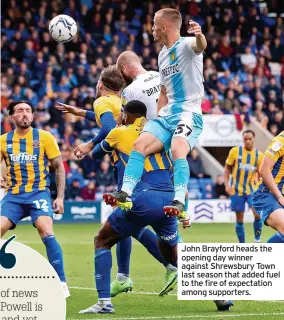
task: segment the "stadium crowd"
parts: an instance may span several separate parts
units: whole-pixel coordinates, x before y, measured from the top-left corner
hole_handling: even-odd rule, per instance
[[[209,0],[197,1],[177,0],[171,3],[166,1],[95,0],[66,1],[58,0],[45,1],[27,0],[20,1],[10,0],[2,3],[1,64],[1,124],[2,134],[14,128],[5,109],[9,100],[26,100],[36,106],[35,125],[52,133],[60,144],[68,181],[66,199],[88,200],[97,198],[95,193],[113,189],[115,184],[107,157],[102,163],[92,160],[91,155],[86,157],[79,164],[71,151],[79,144],[91,138],[98,129],[96,124],[86,119],[60,113],[54,106],[57,101],[81,107],[90,110],[95,99],[95,88],[103,66],[114,64],[119,54],[125,50],[133,50],[140,56],[142,64],[146,69],[157,70],[157,59],[161,46],[153,41],[151,33],[154,12],[161,8],[172,6],[183,14],[183,35],[185,35],[190,18],[201,25],[208,42],[208,47],[204,55],[204,74],[206,95],[203,104],[203,112],[210,114],[224,114],[231,113],[241,116],[246,122],[253,116],[275,135],[284,129],[283,98],[284,78],[284,23],[280,13],[282,12],[281,1],[260,1],[239,0],[238,4],[233,0]],[[73,41],[65,44],[57,43],[52,39],[48,31],[49,20],[61,13],[72,16],[78,24],[79,32]],[[222,177],[218,177],[216,185],[208,182],[203,189],[199,186],[200,197],[210,198],[224,196],[222,189]],[[188,160],[197,170],[195,178],[207,178],[194,154]],[[270,12],[277,13],[271,18]]]

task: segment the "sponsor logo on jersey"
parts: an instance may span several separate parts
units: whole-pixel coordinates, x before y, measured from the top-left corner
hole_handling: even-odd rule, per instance
[[[162,68],[161,74],[162,72],[163,76],[167,76],[172,75],[181,71],[179,69],[179,64],[177,63],[178,64],[174,64],[167,67],[163,69]]]
[[[274,151],[269,148],[269,150],[268,148],[266,152],[272,156],[274,157],[276,154]]]
[[[10,159],[11,163],[13,162],[14,164],[19,163],[24,163],[33,162],[37,161],[37,155],[31,155],[26,152],[23,152],[16,155],[17,154],[9,154]]]
[[[273,143],[271,147],[271,149],[275,152],[279,151],[282,147],[284,145],[282,144],[278,141],[277,141],[273,142]]]
[[[256,167],[249,164],[240,163],[239,165],[239,169],[241,169],[247,171],[253,171],[257,168]]]
[[[144,82],[147,82],[153,80],[155,78],[157,78],[161,76],[159,74],[155,74],[153,75],[152,75],[149,77],[145,79],[144,78]]]

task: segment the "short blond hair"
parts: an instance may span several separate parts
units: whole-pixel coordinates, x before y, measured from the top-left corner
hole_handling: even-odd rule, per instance
[[[179,11],[175,9],[171,8],[165,8],[156,12],[156,14],[158,14],[164,19],[167,21],[169,21],[174,24],[180,29],[182,25],[182,17]]]

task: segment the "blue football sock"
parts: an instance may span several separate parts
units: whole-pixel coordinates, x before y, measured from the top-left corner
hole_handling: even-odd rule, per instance
[[[125,192],[130,196],[132,195],[133,191],[137,184],[140,180],[143,173],[145,160],[145,156],[141,153],[140,152],[132,151],[130,155],[128,163],[125,169],[125,171],[123,179],[123,185],[121,189],[121,190]]]
[[[245,233],[244,224],[239,222],[236,223],[236,229],[235,227],[236,233],[240,244],[241,243],[245,243]]]
[[[118,269],[118,273],[129,275],[130,263],[130,258],[132,246],[132,241],[131,237],[128,237],[121,240],[117,243],[116,250],[117,261]]]
[[[157,237],[155,233],[149,229],[148,228],[144,228],[138,235],[134,235],[134,236],[148,251],[152,256],[166,267],[169,263],[162,256],[159,249]]]
[[[284,243],[284,235],[279,232],[275,234],[270,238],[268,239],[267,243]]]
[[[43,238],[42,240],[46,247],[46,251],[48,259],[50,263],[53,267],[58,275],[61,281],[62,282],[66,282],[66,279],[64,271],[63,255],[62,250],[54,235],[53,235]]]
[[[254,234],[255,240],[259,241],[261,236],[262,228],[262,223],[261,219],[257,219],[259,220],[255,220],[254,223]]]
[[[98,296],[99,299],[106,299],[110,298],[110,286],[111,278],[112,258],[111,251],[112,250],[103,248],[101,249],[97,249],[95,252],[94,264],[95,266],[95,279]]]
[[[174,161],[174,185],[175,195],[174,200],[178,200],[180,202],[184,204],[185,202],[185,197],[189,180],[189,176],[190,172],[189,171],[189,167],[188,163],[186,159],[178,159]]]

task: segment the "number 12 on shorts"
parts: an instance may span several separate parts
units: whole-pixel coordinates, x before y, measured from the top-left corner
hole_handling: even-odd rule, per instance
[[[49,211],[49,208],[46,200],[44,199],[39,199],[41,200],[36,200],[32,202],[35,203],[37,209],[41,209],[42,211],[47,212]]]

